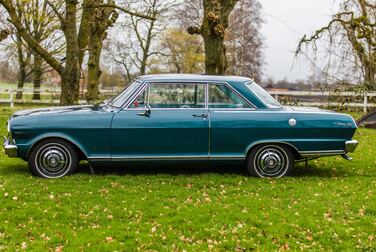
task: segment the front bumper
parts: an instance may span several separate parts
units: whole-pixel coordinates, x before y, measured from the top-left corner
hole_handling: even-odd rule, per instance
[[[13,139],[4,137],[3,147],[5,151],[6,155],[8,155],[10,157],[17,157],[18,149],[18,148],[15,144]]]
[[[345,144],[345,152],[348,153],[352,153],[356,150],[358,143],[358,141],[356,140],[349,140],[351,141],[346,141]]]

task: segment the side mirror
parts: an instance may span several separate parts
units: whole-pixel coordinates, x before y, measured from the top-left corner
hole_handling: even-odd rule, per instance
[[[139,117],[140,116],[150,117],[151,112],[151,108],[149,105],[145,107],[145,111],[141,113],[138,113]]]

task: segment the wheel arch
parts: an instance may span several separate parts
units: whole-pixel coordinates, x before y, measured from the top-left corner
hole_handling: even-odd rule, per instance
[[[33,139],[28,150],[26,154],[26,158],[27,160],[32,150],[38,143],[47,139],[60,139],[65,141],[69,143],[73,147],[77,150],[77,153],[80,159],[87,159],[88,157],[87,153],[81,144],[77,141],[69,136],[68,136],[64,134],[45,134],[47,135],[43,135],[36,137],[38,138]]]
[[[253,143],[247,147],[245,154],[246,159],[248,159],[249,153],[255,148],[262,145],[273,144],[284,146],[290,149],[294,156],[294,159],[300,159],[301,156],[299,151],[297,147],[290,143],[285,141],[275,140],[267,140],[263,141],[258,141]]]

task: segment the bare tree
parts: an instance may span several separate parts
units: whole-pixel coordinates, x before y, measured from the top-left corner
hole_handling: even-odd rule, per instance
[[[248,76],[253,78],[257,81],[261,81],[262,68],[264,63],[262,50],[263,48],[263,37],[261,36],[260,29],[263,22],[260,11],[261,9],[261,4],[255,0],[240,0],[236,5],[230,16],[229,22],[229,26],[226,33],[225,42],[227,48],[226,53],[228,61],[228,67],[226,73],[232,75]]]
[[[308,37],[306,35],[300,40],[296,54],[304,53],[303,46],[308,44],[312,45],[312,49],[316,52],[318,43],[328,37],[329,46],[328,53],[330,58],[332,57],[341,62],[340,67],[343,68],[348,65],[353,66],[352,76],[356,70],[360,69],[362,77],[362,81],[367,89],[376,90],[376,85],[375,81],[376,75],[376,2],[373,0],[342,0],[340,6],[340,10],[336,13],[328,24],[314,32],[314,34]],[[329,68],[332,61],[328,61],[328,68]]]
[[[155,19],[146,19],[135,16],[131,16],[129,20],[125,20],[116,27],[109,41],[111,41],[106,48],[108,54],[116,63],[121,65],[125,71],[128,81],[133,72],[137,72],[143,76],[146,72],[151,63],[150,59],[154,56],[164,54],[157,49],[158,40],[168,24],[169,13],[171,13],[174,8],[180,4],[180,1],[162,0],[132,0],[128,2],[127,8],[136,10],[137,12],[146,13],[150,16],[155,17]],[[124,42],[124,37],[131,38]]]
[[[15,27],[22,38],[34,52],[41,56],[52,68],[58,72],[61,78],[61,82],[62,90],[60,104],[62,105],[75,104],[78,100],[78,86],[80,73],[79,70],[78,57],[79,49],[77,41],[77,0],[65,0],[64,6],[56,5],[52,3],[48,2],[51,8],[60,21],[60,28],[64,34],[66,45],[66,50],[64,62],[54,57],[52,53],[45,48],[35,39],[22,21],[22,13],[18,13],[11,0],[0,0],[0,4],[6,9],[9,15],[9,20]]]
[[[27,28],[22,21],[23,14],[17,12],[13,0],[0,0],[0,4],[6,9],[9,16],[9,20],[14,26],[22,38],[32,50],[45,60],[52,68],[58,72],[61,78],[62,93],[61,94],[60,104],[63,105],[73,104],[78,102],[79,94],[80,64],[80,48],[78,30],[79,23],[77,18],[78,14],[78,0],[65,0],[62,2],[52,2],[45,0],[49,8],[59,20],[59,28],[64,35],[66,47],[65,52],[65,58],[62,60],[57,59],[47,48],[42,46],[39,42]],[[139,14],[118,6],[111,2],[104,3],[96,1],[94,5],[91,9],[94,11],[97,9],[118,9],[125,13],[141,17],[153,19],[153,18],[146,15]],[[102,38],[104,33],[100,28],[95,35],[98,38]],[[85,25],[87,24],[86,20],[79,25]],[[100,53],[100,49],[93,49]],[[94,32],[90,28],[89,31]],[[95,41],[102,41],[101,39]]]

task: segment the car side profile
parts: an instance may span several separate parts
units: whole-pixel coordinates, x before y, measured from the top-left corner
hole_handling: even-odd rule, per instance
[[[124,167],[133,163],[163,162],[184,163],[243,163],[249,174],[258,177],[281,177],[289,175],[297,161],[325,156],[341,155],[347,159],[351,159],[347,154],[355,151],[358,143],[352,138],[358,126],[350,115],[312,108],[283,107],[272,97],[251,79],[242,77],[193,75],[149,75],[139,77],[117,96],[99,105],[75,106],[25,110],[14,113],[9,119],[7,125],[9,134],[5,139],[3,146],[8,156],[20,158],[28,162],[33,175],[48,178],[58,178],[72,173],[77,167],[80,160],[87,160],[92,167],[105,167],[109,166]]]

